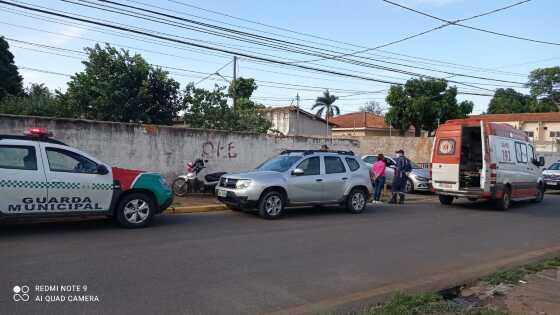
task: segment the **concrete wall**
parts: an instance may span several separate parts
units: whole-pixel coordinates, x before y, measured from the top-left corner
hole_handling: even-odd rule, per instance
[[[431,152],[434,138],[430,137],[408,137],[385,136],[381,137],[361,137],[355,138],[360,141],[360,150],[361,154],[377,154],[382,153],[386,155],[393,156],[395,155],[395,151],[402,149],[405,151],[405,155],[413,161],[419,163],[423,163],[430,162],[431,156]]]
[[[325,143],[325,139],[304,137],[279,137],[247,133],[241,133],[172,127],[62,119],[4,115],[0,115],[0,134],[9,134],[20,135],[32,127],[44,127],[53,132],[55,138],[92,155],[112,165],[160,172],[169,179],[183,172],[188,161],[201,157],[209,160],[208,169],[216,171],[237,171],[253,169],[265,160],[285,149],[319,149],[321,144]],[[356,140],[335,139],[329,146],[333,149],[359,151],[360,143]]]

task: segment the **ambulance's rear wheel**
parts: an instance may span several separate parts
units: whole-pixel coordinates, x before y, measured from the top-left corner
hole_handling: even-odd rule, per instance
[[[446,205],[451,205],[453,202],[454,201],[454,197],[452,196],[443,195],[439,195],[439,200],[441,204]]]
[[[152,221],[155,209],[155,204],[153,200],[149,195],[141,193],[132,193],[122,198],[117,208],[116,219],[119,224],[120,225],[127,228],[140,228],[149,225]]]

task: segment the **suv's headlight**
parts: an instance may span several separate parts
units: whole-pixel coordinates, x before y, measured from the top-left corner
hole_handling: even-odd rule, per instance
[[[241,179],[243,180],[238,180],[236,184],[236,188],[239,189],[244,189],[248,188],[252,181],[250,180],[245,180]]]

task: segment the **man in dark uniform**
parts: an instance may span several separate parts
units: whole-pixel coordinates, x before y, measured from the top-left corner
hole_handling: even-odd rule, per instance
[[[399,198],[398,203],[403,204],[405,200],[405,195],[408,178],[408,173],[412,171],[412,167],[410,161],[406,158],[402,149],[396,152],[397,156],[395,160],[396,163],[395,168],[393,181],[392,186],[392,197],[389,203],[397,203],[397,194]]]

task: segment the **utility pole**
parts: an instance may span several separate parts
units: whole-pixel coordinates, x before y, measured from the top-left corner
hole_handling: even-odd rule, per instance
[[[233,100],[233,107],[234,113],[237,109],[237,94],[236,90],[237,86],[237,56],[233,56],[233,73],[232,90],[233,96],[232,94]]]
[[[296,102],[297,106],[296,111],[296,130],[295,134],[296,136],[298,135],[300,130],[299,114],[300,108],[300,98],[299,93],[297,93],[296,98]]]

